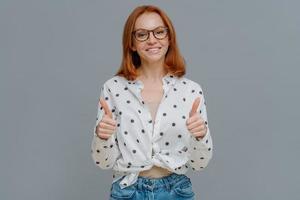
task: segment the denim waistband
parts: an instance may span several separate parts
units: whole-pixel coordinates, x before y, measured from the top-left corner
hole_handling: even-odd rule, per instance
[[[180,174],[172,173],[170,175],[158,178],[150,178],[139,176],[136,182],[137,186],[137,187],[139,190],[144,189],[155,190],[159,188],[163,188],[164,187],[170,190],[175,183],[177,183],[182,180],[189,179],[185,174]]]

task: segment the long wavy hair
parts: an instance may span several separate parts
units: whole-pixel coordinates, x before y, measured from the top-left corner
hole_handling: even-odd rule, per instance
[[[123,56],[121,65],[119,69],[115,75],[123,76],[128,80],[135,80],[138,75],[136,69],[141,66],[141,61],[140,57],[137,52],[132,50],[133,44],[133,37],[132,33],[134,30],[135,23],[137,18],[144,13],[149,12],[154,12],[160,15],[165,25],[169,30],[168,34],[169,40],[169,46],[167,52],[165,56],[164,67],[168,73],[170,73],[178,77],[180,77],[184,75],[186,71],[185,68],[185,60],[181,55],[179,49],[177,45],[176,36],[175,30],[171,21],[164,11],[157,7],[152,5],[144,5],[137,7],[132,11],[127,20],[124,26],[122,42],[123,46]]]

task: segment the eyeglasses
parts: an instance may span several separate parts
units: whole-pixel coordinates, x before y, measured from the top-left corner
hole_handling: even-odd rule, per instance
[[[150,34],[150,32],[153,32],[154,37],[157,39],[161,40],[165,38],[168,34],[168,29],[169,28],[160,26],[152,30],[140,29],[138,29],[132,32],[132,33],[136,39],[137,40],[141,42],[145,41],[149,38]]]

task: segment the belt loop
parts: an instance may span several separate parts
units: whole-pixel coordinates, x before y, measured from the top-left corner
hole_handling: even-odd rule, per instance
[[[142,181],[143,182],[139,177],[137,181],[137,186],[138,190],[142,190],[142,183],[143,185]]]

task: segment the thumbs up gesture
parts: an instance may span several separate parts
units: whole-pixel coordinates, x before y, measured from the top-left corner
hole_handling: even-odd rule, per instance
[[[207,128],[204,121],[201,117],[199,112],[197,112],[197,109],[201,101],[201,99],[202,98],[198,97],[194,100],[192,107],[192,108],[189,114],[189,117],[186,122],[187,123],[187,127],[189,131],[190,132],[197,138],[203,138],[207,132]]]
[[[96,127],[96,134],[97,134],[99,138],[107,140],[115,131],[116,129],[116,122],[113,118],[112,112],[111,111],[105,100],[102,98],[100,98],[99,103],[103,108],[105,113],[102,118],[101,120]]]

